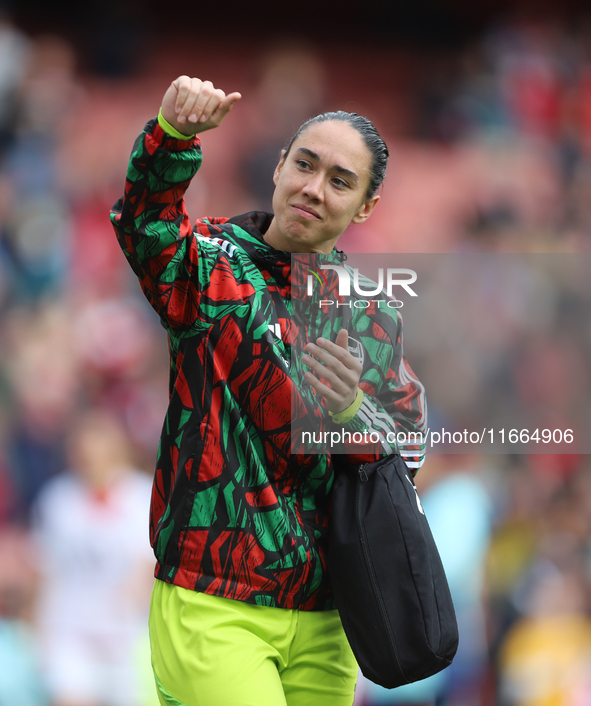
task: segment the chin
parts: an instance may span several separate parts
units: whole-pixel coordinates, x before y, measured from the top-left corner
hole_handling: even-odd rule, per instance
[[[295,236],[287,239],[292,252],[320,252],[325,247],[323,243],[317,243],[312,240],[307,239],[305,236]]]
[[[326,239],[318,242],[318,234],[311,230],[304,224],[292,221],[281,228],[281,231],[285,245],[292,252],[318,252],[325,251],[328,247],[328,251],[332,250],[336,238],[331,242]]]

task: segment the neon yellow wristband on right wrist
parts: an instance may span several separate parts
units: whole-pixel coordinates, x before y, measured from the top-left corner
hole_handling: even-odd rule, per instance
[[[162,112],[162,108],[160,108],[158,115],[158,122],[163,131],[167,133],[171,137],[182,140],[190,140],[195,137],[195,133],[191,135],[187,135],[180,132],[175,128],[163,117]]]

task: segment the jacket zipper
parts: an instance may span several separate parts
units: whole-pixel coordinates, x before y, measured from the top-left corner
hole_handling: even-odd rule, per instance
[[[365,469],[366,464],[361,464],[358,469],[359,482],[356,487],[356,516],[357,522],[360,532],[361,545],[364,557],[373,591],[376,596],[383,623],[386,627],[393,652],[399,672],[407,678],[405,673],[401,666],[399,657],[394,638],[383,601],[381,593],[379,589],[372,561],[370,557],[365,528],[361,507],[361,485],[367,482],[369,478]]]

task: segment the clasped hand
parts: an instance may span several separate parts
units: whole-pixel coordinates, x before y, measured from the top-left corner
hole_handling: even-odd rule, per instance
[[[303,355],[302,360],[311,370],[305,373],[305,378],[321,397],[325,397],[327,409],[334,414],[344,411],[355,401],[362,369],[361,363],[351,355],[348,349],[348,333],[346,329],[341,329],[338,333],[334,343],[323,338],[318,338],[315,344],[310,342],[306,346],[307,353]]]

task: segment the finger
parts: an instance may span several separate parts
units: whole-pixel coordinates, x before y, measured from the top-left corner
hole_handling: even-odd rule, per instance
[[[188,118],[191,123],[198,123],[203,113],[203,110],[208,103],[214,93],[215,89],[211,81],[202,82],[200,90],[195,99],[192,109]]]
[[[346,390],[337,388],[336,384],[332,384],[334,379],[331,379],[330,373],[326,374],[326,368],[324,368],[317,374],[311,371],[306,371],[305,376],[306,380],[315,388],[318,393],[325,397],[334,401],[341,400],[346,394]]]
[[[340,332],[345,331],[347,343],[346,348],[321,337],[317,339],[316,343],[318,347],[336,358],[346,367],[351,370],[359,371],[361,370],[361,366],[358,360],[351,355],[348,349],[348,333],[343,328],[337,335],[337,339],[341,342],[345,339],[345,335]]]
[[[198,122],[204,123],[208,121],[218,108],[222,102],[225,97],[225,93],[219,89],[215,89],[211,95],[208,101],[203,108],[201,115]]]
[[[336,358],[327,352],[310,342],[305,346],[306,352],[303,357],[302,360],[312,360],[316,364],[315,368],[319,366],[331,368],[338,364],[339,362]]]
[[[348,351],[348,331],[343,328],[338,331],[335,341],[335,344],[340,347],[347,351]]]
[[[325,381],[335,393],[346,397],[350,392],[352,386],[356,384],[356,380],[351,379],[346,380],[339,376],[339,374],[327,366],[323,365],[310,356],[304,355],[301,360],[306,366],[312,369],[317,376]]]
[[[328,386],[308,371],[305,376],[310,385],[315,391],[317,395],[323,397],[326,401],[328,409],[334,413],[347,409],[354,402],[354,396],[352,400],[350,395],[348,396],[338,392]]]
[[[192,79],[193,83],[192,88],[186,100],[180,115],[185,117],[187,121],[194,124],[198,122],[202,114],[203,109],[210,99],[215,89],[210,81],[203,82],[198,79]]]
[[[191,91],[183,107],[179,121],[181,121],[181,115],[189,122],[193,124],[198,122],[204,106],[208,101],[213,90],[212,82],[203,82],[198,79],[193,79],[194,83]]]
[[[192,88],[193,82],[189,76],[184,75],[177,78],[173,83],[177,90],[177,93],[175,101],[175,111],[179,116]]]
[[[178,118],[179,123],[184,123],[188,121],[195,123],[195,118],[191,119],[194,113],[194,106],[198,98],[202,91],[202,83],[200,79],[192,78],[183,102],[178,113]]]
[[[312,373],[306,371],[305,375],[306,379],[316,392],[320,396],[324,398],[333,402],[337,402],[338,401],[337,397],[332,389],[313,375]]]
[[[306,345],[306,349],[316,358],[326,365],[337,371],[339,375],[349,377],[353,375],[358,376],[361,369],[357,360],[347,351],[329,341],[325,341],[328,345],[322,348],[310,342]],[[325,339],[317,339],[322,342]],[[330,351],[326,349],[330,347]]]
[[[242,95],[238,92],[234,92],[227,95],[221,102],[218,107],[214,112],[212,116],[213,121],[218,125],[220,124],[223,119],[232,108],[237,101],[241,99]]]

